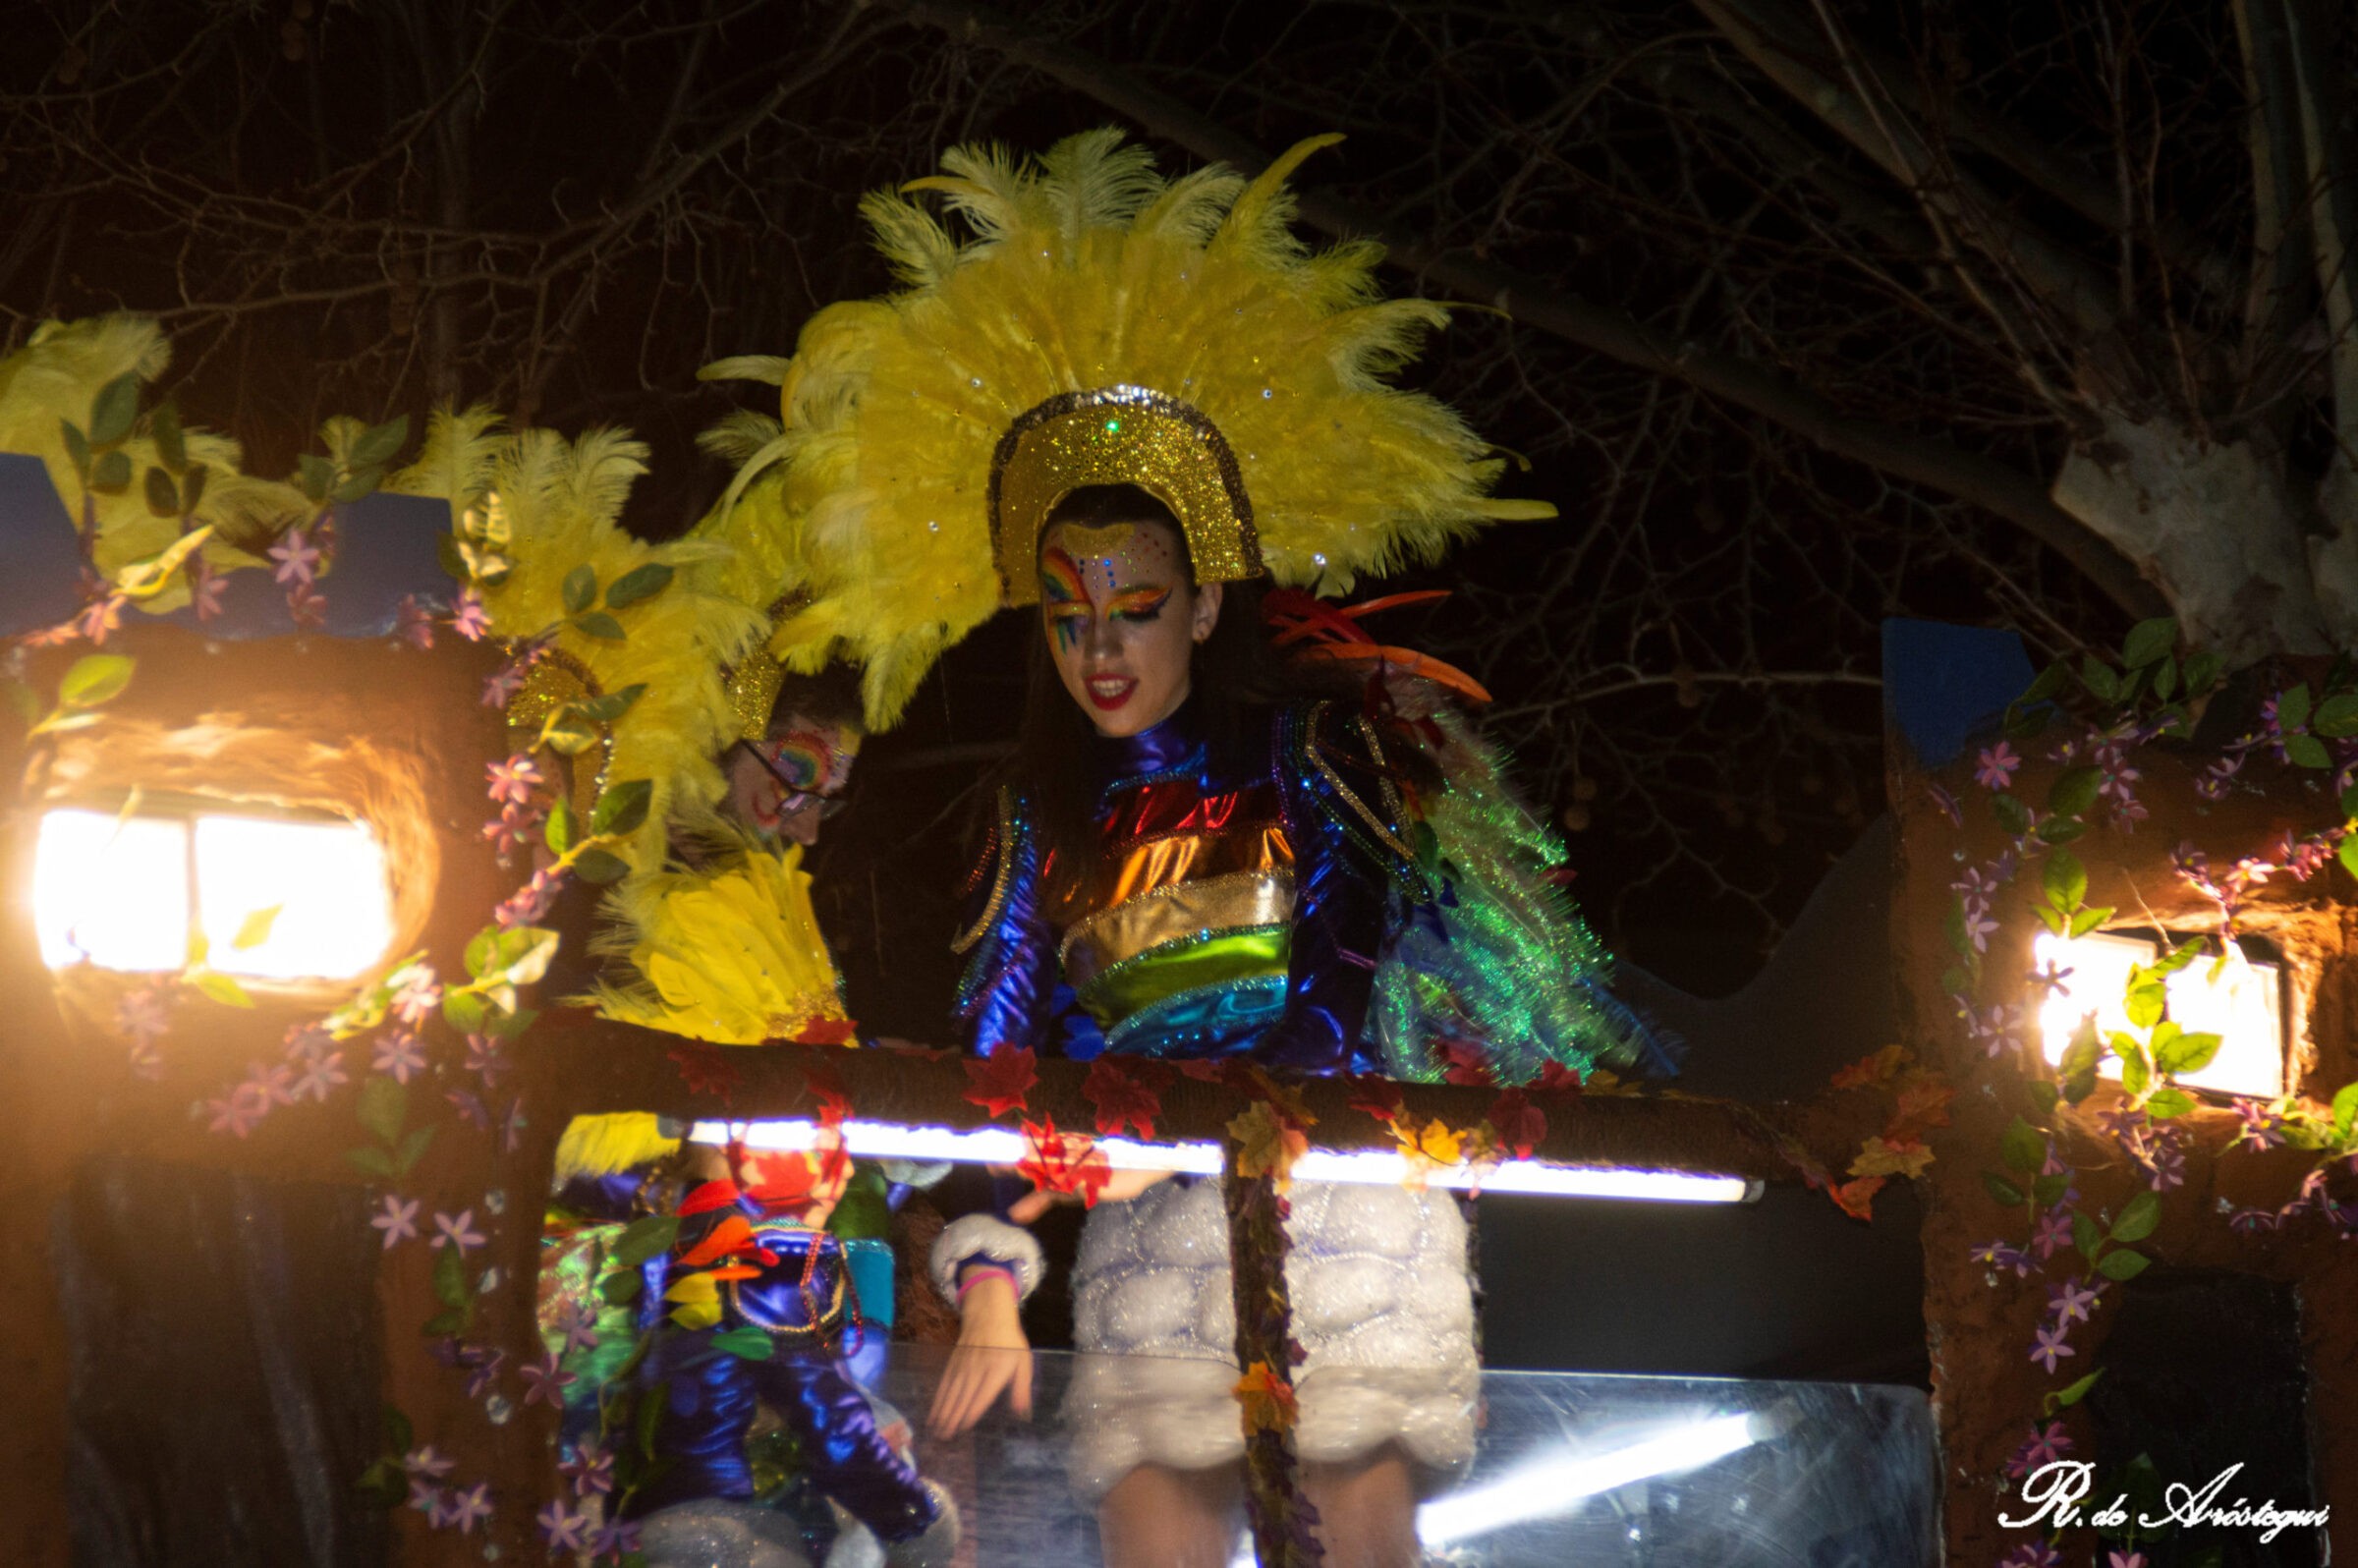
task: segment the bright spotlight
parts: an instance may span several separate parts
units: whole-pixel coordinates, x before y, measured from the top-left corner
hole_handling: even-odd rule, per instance
[[[2177,1075],[2182,1087],[2271,1099],[2284,1092],[2284,1039],[2280,971],[2277,965],[2252,962],[2235,941],[2227,942],[2224,963],[2205,955],[2166,979],[2167,1016],[2188,1033],[2215,1033],[2222,1036],[2218,1052],[2205,1068]],[[2095,933],[2072,939],[2042,931],[2034,941],[2035,963],[2071,972],[2040,1006],[2038,1017],[2046,1058],[2058,1064],[2083,1017],[2093,1011],[2100,1035],[2135,1032],[2123,1009],[2131,969],[2155,962],[2162,950],[2154,940],[2117,933]],[[2117,1063],[2107,1063],[2106,1078],[2117,1078]]]
[[[385,954],[395,933],[383,849],[364,825],[356,822],[205,815],[195,822],[195,851],[198,913],[213,968],[263,979],[343,979],[359,975]],[[234,944],[248,917],[276,908],[266,938],[242,950]]]
[[[85,962],[105,969],[142,973],[179,971],[191,960],[191,930],[201,932],[210,968],[261,980],[348,979],[382,959],[394,936],[389,881],[383,850],[365,826],[353,821],[210,814],[129,814],[62,807],[43,812],[36,839],[33,877],[34,922],[43,963],[55,970]],[[259,940],[241,946],[251,916],[277,910]]]
[[[1601,1453],[1537,1461],[1486,1485],[1437,1499],[1418,1509],[1417,1530],[1426,1546],[1437,1548],[1517,1524],[1574,1511],[1585,1499],[1642,1480],[1691,1470],[1779,1434],[1791,1423],[1776,1411],[1721,1417],[1681,1426],[1660,1435]]]
[[[187,958],[190,897],[187,824],[176,819],[131,816],[91,810],[60,809],[43,813],[36,838],[33,874],[34,922],[42,962],[58,970],[83,962],[117,971],[167,972],[180,970]]]

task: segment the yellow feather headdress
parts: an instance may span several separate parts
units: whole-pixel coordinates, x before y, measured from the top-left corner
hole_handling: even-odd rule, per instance
[[[1131,481],[1157,493],[1182,521],[1203,582],[1267,573],[1281,584],[1332,594],[1409,561],[1429,561],[1486,521],[1552,517],[1546,504],[1488,496],[1501,463],[1446,405],[1384,383],[1446,313],[1431,301],[1382,299],[1373,276],[1380,248],[1358,242],[1312,253],[1292,233],[1287,175],[1333,136],[1301,142],[1251,183],[1218,165],[1167,180],[1113,129],[1068,138],[1033,163],[998,149],[957,148],[943,157],[944,174],[867,197],[863,209],[906,291],[823,309],[805,326],[794,359],[726,361],[705,372],[779,383],[783,423],[742,420],[719,439],[744,451],[737,483],[705,528],[770,567],[764,597],[803,600],[772,636],[770,650],[798,669],[845,656],[863,665],[870,724],[890,724],[936,656],[1003,605],[1032,602],[1037,531],[1049,506],[1077,484]],[[915,195],[936,193],[974,234],[961,242]]]

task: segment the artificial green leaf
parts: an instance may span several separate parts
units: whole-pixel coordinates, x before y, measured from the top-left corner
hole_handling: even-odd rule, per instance
[[[357,1116],[362,1126],[387,1145],[393,1144],[400,1135],[406,1117],[407,1088],[390,1076],[380,1074],[367,1078],[362,1086],[357,1106]]]
[[[636,1300],[642,1290],[643,1278],[637,1272],[619,1269],[607,1274],[599,1283],[597,1288],[601,1299],[611,1306],[624,1306]]]
[[[2305,729],[2311,712],[2312,699],[2308,686],[2303,682],[2279,695],[2276,707],[2276,721],[2280,728],[2287,733]]]
[[[2358,694],[2338,693],[2325,699],[2317,707],[2310,726],[2313,734],[2330,739],[2338,739],[2358,735]]]
[[[2111,703],[2119,700],[2120,685],[2118,675],[2112,668],[2091,653],[2085,657],[2078,673],[2082,685],[2101,701]]]
[[[2111,918],[2116,912],[2115,907],[2086,907],[2072,917],[2068,924],[2067,934],[2074,938],[2086,935]]]
[[[2151,1086],[2151,1070],[2141,1049],[2120,1054],[2120,1077],[2124,1092],[2133,1097],[2144,1095]]]
[[[2049,1396],[2053,1402],[2053,1408],[2067,1408],[2080,1402],[2104,1374],[2104,1369],[2100,1369],[2083,1376],[2072,1383]]]
[[[578,822],[568,801],[560,799],[550,812],[544,828],[544,841],[550,852],[561,857],[574,845],[578,837]]]
[[[421,1333],[429,1338],[451,1337],[465,1330],[471,1317],[471,1308],[447,1309],[427,1319],[421,1326]]]
[[[2345,869],[2354,876],[2358,878],[2358,831],[2343,836],[2337,847],[2336,857]]]
[[[428,1123],[410,1131],[401,1141],[394,1161],[396,1175],[406,1176],[416,1165],[432,1142],[438,1130],[436,1124]]]
[[[2216,1032],[2181,1033],[2172,1042],[2166,1054],[2157,1053],[2157,1063],[2163,1071],[2175,1074],[2199,1072],[2213,1061],[2221,1045],[2223,1036]]]
[[[60,419],[62,438],[70,459],[78,473],[86,478],[89,470],[91,457],[89,444],[82,428],[70,420]]]
[[[539,1015],[537,1010],[529,1007],[498,1010],[487,1014],[482,1031],[502,1039],[514,1039],[526,1032]]]
[[[2337,1091],[2331,1100],[2330,1111],[2334,1135],[2337,1141],[2347,1138],[2358,1119],[2358,1081],[2353,1081]]]
[[[561,588],[561,597],[566,615],[579,615],[590,607],[595,598],[597,585],[595,570],[586,563],[575,566],[564,578]]]
[[[648,562],[629,571],[610,585],[605,593],[605,604],[612,609],[621,609],[654,595],[670,584],[674,576],[674,568],[664,563]]]
[[[58,699],[62,706],[74,708],[95,707],[112,700],[126,688],[136,668],[136,661],[132,656],[116,654],[89,654],[77,659],[61,680]]]
[[[330,498],[337,503],[348,504],[356,502],[374,492],[381,480],[382,470],[374,468],[364,468],[348,474],[334,484],[330,491]]]
[[[2087,830],[2086,822],[2076,817],[2059,815],[2050,817],[2040,824],[2037,835],[2041,840],[2050,844],[2061,844],[2082,836]]]
[[[383,1408],[381,1425],[386,1448],[394,1454],[406,1454],[414,1447],[414,1428],[412,1422],[399,1408],[387,1403]]]
[[[602,792],[593,810],[590,827],[593,833],[600,836],[629,834],[635,831],[646,820],[651,804],[652,784],[649,779],[633,779],[611,785]]]
[[[2065,934],[2071,922],[2062,912],[2049,905],[2043,904],[2035,908],[2035,912],[2043,924],[2053,933],[2059,935]]]
[[[447,1307],[457,1309],[465,1308],[473,1299],[472,1283],[468,1276],[467,1265],[457,1245],[445,1245],[439,1249],[433,1271],[433,1280],[436,1297]]]
[[[2041,1175],[2034,1184],[2032,1196],[2042,1206],[2052,1206],[2069,1191],[2072,1178],[2068,1171]]]
[[[634,683],[610,692],[580,700],[576,705],[583,718],[602,723],[617,719],[639,700],[646,689],[646,683]]]
[[[178,490],[171,476],[163,468],[151,467],[145,472],[144,494],[148,511],[157,518],[170,518],[179,516],[181,511]]]
[[[360,1146],[343,1150],[349,1163],[365,1174],[389,1180],[398,1175],[391,1157],[385,1149],[371,1146]]]
[[[2185,661],[2186,687],[2190,696],[2198,695],[2210,689],[2217,681],[2221,663],[2219,655],[2206,651],[2193,654]]]
[[[545,721],[536,743],[568,757],[577,756],[595,744],[598,738],[596,730],[580,716],[578,703],[569,703],[551,713]]]
[[[493,940],[481,979],[511,985],[530,984],[541,979],[559,947],[560,933],[547,928],[524,926],[501,931]]]
[[[119,493],[128,487],[132,480],[134,469],[128,453],[118,449],[105,452],[96,459],[92,466],[89,483],[92,490],[107,494]]]
[[[2331,756],[2322,741],[2310,734],[2298,734],[2285,737],[2284,746],[2287,757],[2294,763],[2305,768],[2321,770],[2331,767]]]
[[[2088,885],[2088,877],[2082,863],[2068,851],[2058,848],[2049,854],[2042,877],[2043,890],[2048,902],[2057,910],[2067,915],[2083,904]]]
[[[2155,663],[2170,653],[2176,643],[2177,623],[2173,617],[2158,617],[2138,623],[2128,634],[2123,644],[2122,660],[2126,667],[2136,668]]]
[[[583,881],[595,885],[606,885],[619,880],[629,873],[630,866],[626,861],[600,848],[592,847],[583,850],[573,863],[573,870]]]
[[[2124,1010],[2130,1022],[2139,1029],[2151,1029],[2162,1018],[2166,1005],[2166,989],[2158,980],[2131,983],[2124,996]]]
[[[2055,779],[2049,792],[2048,807],[2051,813],[2064,816],[2079,816],[2095,804],[2103,785],[2105,775],[2102,769],[2092,766],[2082,766],[2066,770]]]
[[[2020,837],[2030,830],[2030,816],[2028,808],[2011,792],[1994,792],[1991,798],[1992,810],[2003,829],[2011,836]]]
[[[2172,698],[2177,689],[2180,675],[2178,664],[2174,657],[2165,657],[2155,672],[2153,686],[2156,697],[2165,701]]]
[[[2001,1137],[2000,1151],[2005,1164],[2010,1170],[2033,1175],[2044,1165],[2047,1157],[2047,1143],[2038,1130],[2021,1117],[2016,1115],[2011,1121]]]
[[[1996,1173],[1985,1171],[1981,1173],[1986,1189],[1993,1201],[2006,1207],[2021,1206],[2026,1201],[2023,1194],[2015,1185]]]
[[[2149,1266],[2151,1260],[2138,1252],[2123,1249],[2106,1253],[2096,1264],[2097,1271],[2115,1281],[2126,1281],[2135,1277]]]
[[[2075,1248],[2084,1256],[2093,1259],[2097,1254],[2102,1244],[2102,1236],[2094,1220],[2083,1211],[2074,1210],[2071,1223]]]
[[[640,1452],[651,1461],[655,1456],[655,1445],[662,1411],[667,1400],[649,1397],[642,1400],[634,1422],[635,1435]]]
[[[135,372],[126,372],[102,386],[94,398],[88,428],[89,443],[95,448],[109,447],[121,441],[131,433],[138,415],[140,380]]]
[[[2133,1243],[2144,1239],[2152,1234],[2158,1223],[2161,1205],[2158,1194],[2148,1191],[2138,1193],[2125,1204],[2110,1226],[2109,1235],[2116,1242]]]
[[[2146,968],[2154,975],[2163,977],[2177,973],[2189,967],[2204,950],[2206,938],[2198,936],[2176,944]]]
[[[244,950],[260,946],[269,939],[276,920],[283,909],[283,905],[274,905],[249,913],[244,919],[231,944],[234,949]]]
[[[241,983],[228,975],[212,970],[204,970],[193,977],[193,982],[201,993],[218,1003],[239,1008],[253,1008],[253,1000]]]
[[[383,467],[398,453],[407,440],[409,421],[406,413],[382,424],[370,427],[354,441],[348,454],[348,462],[356,469],[366,467]]]
[[[2171,1086],[2155,1090],[2147,1101],[2146,1108],[2150,1116],[2158,1120],[2166,1120],[2187,1114],[2194,1108],[2194,1100],[2185,1092]]]
[[[159,461],[174,475],[180,475],[188,466],[185,436],[175,404],[167,399],[150,413],[149,435],[156,448]]]
[[[585,635],[606,641],[620,642],[627,640],[627,633],[619,621],[609,613],[599,610],[578,616],[572,624]]]
[[[2045,1080],[2033,1080],[2025,1088],[2036,1109],[2043,1115],[2051,1114],[2060,1097],[2059,1084]]]
[[[335,481],[334,467],[322,456],[309,452],[299,455],[296,478],[297,485],[309,500],[315,504],[325,502]]]
[[[447,1024],[455,1031],[464,1034],[480,1032],[484,1022],[485,1010],[481,995],[459,987],[446,987],[443,996],[443,1015]]]
[[[658,1254],[668,1251],[677,1239],[681,1221],[677,1215],[655,1215],[637,1220],[626,1226],[614,1243],[611,1257],[617,1265],[626,1268],[636,1268]]]
[[[774,1354],[775,1345],[769,1333],[762,1329],[749,1325],[716,1333],[709,1342],[712,1348],[746,1361],[766,1361]]]

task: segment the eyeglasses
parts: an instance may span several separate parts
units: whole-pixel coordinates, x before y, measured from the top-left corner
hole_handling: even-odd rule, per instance
[[[816,802],[819,818],[825,820],[838,814],[848,803],[843,797],[824,794],[799,786],[781,772],[759,746],[750,741],[741,741],[736,744],[751,756],[779,785],[785,793],[777,813],[782,817],[802,810],[808,803]]]

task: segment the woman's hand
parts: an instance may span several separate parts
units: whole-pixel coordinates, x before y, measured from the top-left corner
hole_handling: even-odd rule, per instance
[[[1111,1172],[1096,1198],[1098,1203],[1130,1201],[1170,1176],[1173,1172],[1122,1169]],[[1008,1206],[1007,1217],[1016,1224],[1029,1226],[1052,1206],[1081,1203],[1080,1195],[1073,1193],[1052,1193],[1043,1189],[1037,1189]]]
[[[1020,1319],[1020,1306],[1012,1283],[1002,1274],[975,1280],[961,1303],[961,1332],[931,1405],[928,1424],[935,1436],[952,1437],[972,1428],[1005,1390],[1009,1395],[1010,1410],[1019,1418],[1029,1419],[1032,1411],[1033,1356]]]

